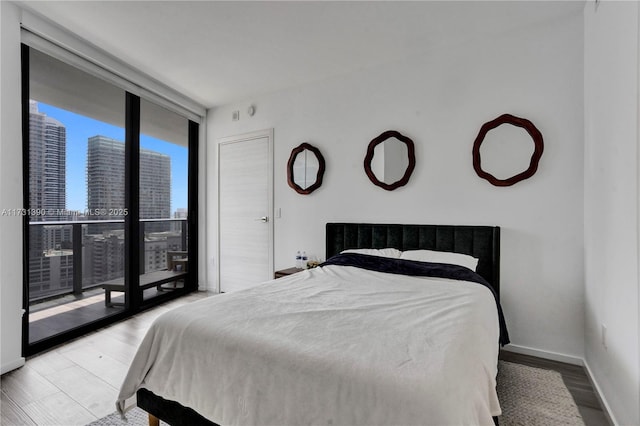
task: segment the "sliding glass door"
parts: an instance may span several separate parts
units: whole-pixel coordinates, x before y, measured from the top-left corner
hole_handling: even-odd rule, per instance
[[[135,313],[144,306],[184,294],[197,288],[195,269],[188,266],[195,260],[195,246],[189,244],[189,236],[198,224],[189,214],[197,204],[191,187],[196,188],[197,124],[178,114],[144,99],[100,78],[35,49],[23,45],[23,86],[24,208],[19,213],[25,216],[25,325],[24,353],[29,355],[91,330]]]

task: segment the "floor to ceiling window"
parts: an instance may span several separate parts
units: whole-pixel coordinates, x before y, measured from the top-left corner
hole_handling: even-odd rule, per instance
[[[140,246],[140,264],[141,282],[152,282],[158,279],[167,280],[172,278],[171,274],[160,272],[165,270],[176,273],[175,277],[188,270],[188,159],[189,155],[188,142],[188,119],[142,98],[140,106],[139,201],[140,234],[142,240]],[[172,280],[156,288],[161,291],[173,291],[184,286],[184,280]],[[144,292],[143,300],[158,296],[152,292]]]
[[[190,244],[188,236],[194,233],[196,222],[188,213],[195,210],[197,124],[183,116],[126,91],[114,84],[23,44],[23,123],[25,215],[25,308],[26,312],[24,353],[29,355],[93,329],[135,313],[145,305],[162,301],[196,289],[195,246]]]

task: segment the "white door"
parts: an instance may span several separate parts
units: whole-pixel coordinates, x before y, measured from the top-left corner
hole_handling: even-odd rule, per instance
[[[268,130],[221,139],[218,145],[219,243],[219,279],[220,291],[229,292],[243,289],[273,278],[273,246],[272,242],[273,226],[271,215],[272,207],[272,148],[273,130]]]

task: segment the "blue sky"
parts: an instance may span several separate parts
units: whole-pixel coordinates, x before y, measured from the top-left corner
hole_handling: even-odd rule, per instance
[[[89,137],[100,135],[124,141],[124,129],[49,105],[38,102],[38,110],[61,122],[66,128],[66,207],[70,210],[83,210],[87,208],[87,184],[86,180],[87,142]],[[147,136],[141,135],[140,143],[141,147],[169,155],[171,159],[171,178],[172,182],[171,193],[171,213],[175,212],[177,208],[187,208],[187,187],[188,149],[184,147]]]

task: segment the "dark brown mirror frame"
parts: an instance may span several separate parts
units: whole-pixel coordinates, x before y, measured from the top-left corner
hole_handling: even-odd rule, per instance
[[[322,183],[325,170],[325,162],[324,158],[320,152],[319,149],[305,142],[293,149],[289,158],[287,166],[287,180],[290,187],[300,194],[308,195],[320,187]],[[308,150],[314,153],[318,159],[319,167],[314,184],[305,189],[296,184],[294,180],[293,169],[297,155],[303,152],[304,150]]]
[[[364,165],[365,171],[372,183],[386,190],[393,190],[407,184],[416,164],[414,143],[411,139],[394,130],[389,130],[384,132],[370,142],[368,146],[367,153],[364,160]],[[375,147],[386,140],[393,137],[406,144],[408,149],[408,157],[409,163],[402,178],[399,180],[391,184],[387,184],[379,180],[375,175],[371,168],[371,163],[373,159]]]
[[[473,165],[475,170],[479,177],[485,179],[495,186],[511,186],[534,175],[537,170],[539,161],[542,155],[544,147],[542,134],[531,121],[508,114],[503,114],[497,118],[484,124],[474,142],[473,151]],[[499,179],[482,169],[480,153],[480,147],[488,132],[503,124],[509,124],[524,128],[532,138],[534,143],[534,151],[532,155],[528,169],[507,179]]]

